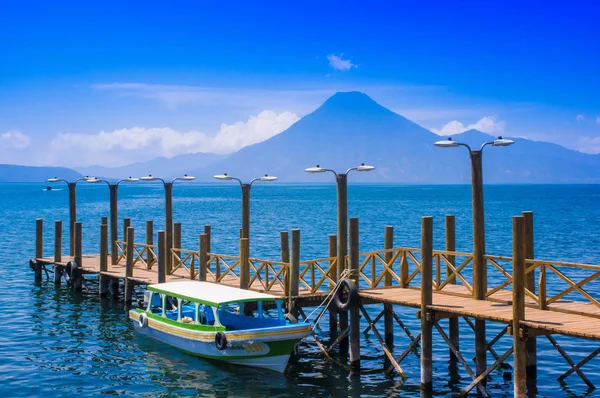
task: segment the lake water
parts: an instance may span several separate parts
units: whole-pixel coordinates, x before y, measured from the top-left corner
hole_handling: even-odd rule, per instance
[[[56,288],[51,280],[35,284],[27,262],[34,254],[35,218],[45,219],[45,255],[53,254],[53,220],[63,219],[65,249],[68,241],[68,197],[66,189],[46,192],[43,184],[1,184],[0,189],[0,388],[5,396],[115,395],[138,396],[171,395],[241,396],[386,396],[390,395],[419,396],[419,359],[412,354],[401,364],[409,378],[404,382],[381,371],[384,356],[373,334],[363,335],[362,372],[350,375],[344,368],[324,359],[311,339],[303,342],[285,374],[231,366],[198,359],[136,334],[127,318],[123,303],[99,299],[93,286],[90,294],[74,295],[64,283]],[[487,253],[511,256],[511,217],[529,209],[534,212],[536,257],[600,264],[600,185],[518,185],[485,187]],[[359,217],[361,251],[382,249],[384,226],[395,226],[395,246],[420,246],[420,216],[434,217],[434,249],[444,248],[444,214],[456,215],[457,251],[472,250],[470,186],[349,185],[349,216]],[[301,228],[301,259],[327,257],[327,235],[336,233],[336,194],[334,185],[312,185],[254,184],[252,191],[252,257],[279,259],[279,231]],[[203,225],[210,224],[213,232],[212,249],[216,253],[237,254],[241,202],[239,186],[224,184],[174,186],[174,221],[183,223],[183,247],[196,248]],[[155,232],[164,224],[164,197],[161,184],[121,184],[119,195],[119,217],[131,217],[138,241],[142,241],[146,219],[155,220]],[[575,374],[560,384],[555,378],[570,368],[546,340],[538,339],[539,396],[595,396]],[[84,252],[98,252],[100,218],[109,214],[107,186],[79,185],[78,190],[78,220],[83,222]],[[434,333],[434,395],[446,396],[471,382],[466,372],[448,365],[448,349],[440,336]],[[576,362],[598,347],[596,343],[560,337],[556,337]],[[512,396],[512,382],[503,380],[503,369],[493,372],[488,384],[492,396]],[[461,322],[461,346],[465,357],[474,368],[473,334],[465,323]],[[414,310],[397,307],[396,311],[416,336],[419,326]],[[600,358],[582,367],[588,378],[600,385]],[[403,351],[409,339],[396,327],[396,355]],[[501,353],[512,344],[511,337],[505,335],[495,347]],[[502,327],[489,323],[487,338],[491,339]],[[600,294],[598,285],[587,289]],[[325,336],[327,326],[319,332]]]

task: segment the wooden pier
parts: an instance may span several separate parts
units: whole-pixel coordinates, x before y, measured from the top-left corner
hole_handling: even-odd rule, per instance
[[[281,232],[281,258],[275,261],[250,258],[248,238],[240,238],[240,249],[237,255],[216,254],[211,249],[211,228],[206,225],[197,249],[181,249],[181,224],[174,224],[173,245],[169,252],[164,231],[159,231],[155,246],[152,221],[146,222],[146,242],[136,244],[134,230],[127,219],[124,224],[125,240],[109,242],[107,220],[103,218],[100,228],[100,254],[83,254],[80,222],[75,224],[73,235],[73,256],[62,255],[62,221],[55,222],[54,257],[43,257],[43,220],[37,220],[36,257],[29,263],[37,279],[53,271],[55,283],[60,283],[64,275],[79,292],[87,275],[99,275],[100,295],[118,297],[122,285],[126,302],[131,302],[134,286],[177,280],[195,279],[266,292],[283,297],[288,311],[297,318],[307,318],[303,308],[318,306],[334,292],[344,274],[358,287],[358,302],[346,314],[331,306],[323,308],[330,312],[330,343],[328,348],[315,333],[314,337],[325,356],[329,359],[336,346],[341,353],[348,353],[350,369],[360,370],[361,334],[372,332],[380,343],[387,371],[394,371],[405,378],[401,362],[420,344],[421,384],[424,391],[432,390],[432,341],[438,335],[449,346],[449,358],[461,364],[473,380],[459,395],[475,391],[482,396],[491,396],[486,389],[486,380],[492,372],[513,355],[514,396],[525,397],[527,388],[534,388],[537,371],[537,338],[547,338],[571,368],[558,379],[563,379],[575,373],[593,390],[594,386],[581,369],[600,352],[600,302],[585,289],[600,277],[600,266],[538,259],[533,258],[533,215],[528,212],[513,218],[513,256],[483,255],[487,270],[484,283],[473,280],[474,254],[455,251],[454,216],[446,216],[446,250],[434,250],[432,246],[432,218],[422,218],[422,242],[420,248],[393,247],[393,227],[386,227],[381,250],[360,253],[358,237],[358,219],[350,219],[348,255],[339,260],[336,235],[331,235],[329,241],[329,257],[305,261],[300,260],[300,230],[291,230],[291,245],[288,232]],[[486,362],[473,364],[462,356],[458,323],[462,318],[475,331],[478,323],[493,322],[504,325],[500,333],[476,347],[477,357]],[[555,334],[589,340],[590,354],[577,364],[557,342]],[[421,329],[415,338],[394,310],[394,306],[413,308],[421,323]],[[394,329],[397,325],[411,340],[401,353],[393,352],[402,348],[394,344]],[[498,353],[493,347],[504,335],[511,335],[514,343],[506,352]],[[381,306],[381,312],[372,318],[365,306]],[[481,299],[476,299],[475,286],[488,286]],[[378,330],[383,320],[383,334]],[[117,250],[109,253],[109,246]],[[487,361],[488,352],[493,360]]]

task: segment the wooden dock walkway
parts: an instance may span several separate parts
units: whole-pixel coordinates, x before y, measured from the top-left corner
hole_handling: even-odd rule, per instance
[[[431,218],[423,218],[423,243],[421,248],[393,247],[391,226],[386,228],[384,249],[362,253],[358,251],[358,219],[350,219],[350,250],[344,264],[340,264],[335,250],[336,238],[330,235],[330,257],[300,261],[299,230],[293,230],[290,248],[287,231],[281,234],[281,260],[273,261],[249,257],[249,240],[241,237],[239,255],[224,255],[211,252],[209,226],[200,237],[198,250],[181,249],[180,237],[176,235],[174,247],[167,254],[164,231],[158,233],[158,245],[154,245],[151,236],[143,243],[135,243],[133,229],[127,225],[127,240],[111,242],[110,252],[106,222],[101,225],[100,254],[82,254],[80,222],[75,227],[75,256],[63,256],[58,221],[56,228],[55,255],[51,257],[43,257],[43,222],[38,220],[36,247],[36,256],[31,265],[40,280],[44,269],[53,267],[56,284],[72,264],[77,264],[80,280],[87,275],[100,275],[100,295],[108,294],[103,285],[114,284],[117,296],[120,280],[125,286],[125,302],[131,301],[133,286],[194,279],[264,292],[282,297],[290,313],[304,315],[303,307],[321,305],[345,274],[357,288],[358,303],[347,312],[329,306],[331,344],[327,349],[315,333],[314,338],[328,359],[336,346],[342,353],[350,351],[350,364],[360,362],[360,325],[366,321],[367,327],[362,332],[373,332],[380,343],[387,364],[404,378],[401,362],[417,345],[421,345],[422,384],[431,370],[431,347],[432,331],[437,330],[449,347],[452,359],[460,363],[474,381],[460,393],[464,395],[475,389],[486,397],[485,379],[513,354],[516,396],[523,396],[525,378],[534,380],[537,372],[536,337],[547,338],[571,367],[559,379],[563,379],[575,373],[591,388],[596,388],[580,369],[600,352],[600,302],[586,289],[600,279],[600,266],[526,258],[528,247],[534,241],[523,237],[525,217],[515,217],[513,224],[513,252],[511,257],[485,255],[487,293],[479,300],[474,297],[473,254],[448,250],[433,250],[431,242]],[[464,319],[474,331],[478,322],[496,322],[506,325],[502,331],[477,349],[492,353],[495,362],[474,373],[459,350],[458,319]],[[554,338],[554,334],[595,341],[588,356],[576,364]],[[393,306],[414,308],[421,321],[421,333],[415,338],[393,310]],[[399,357],[394,355],[394,324],[400,325],[411,341]],[[493,346],[504,334],[513,336],[513,346],[503,354],[494,351]],[[365,308],[382,304],[383,310],[373,319]],[[385,332],[379,332],[377,324],[384,320]],[[439,322],[448,319],[447,333]],[[447,231],[446,237],[454,237],[454,231]],[[447,242],[446,248],[454,248],[454,242]]]

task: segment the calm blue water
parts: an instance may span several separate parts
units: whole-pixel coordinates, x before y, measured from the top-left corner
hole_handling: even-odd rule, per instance
[[[66,249],[68,211],[66,190],[45,192],[43,184],[1,184],[0,189],[0,264],[0,387],[5,396],[118,394],[132,396],[145,395],[270,396],[309,395],[314,396],[377,396],[388,395],[419,396],[419,359],[411,354],[402,364],[409,378],[404,383],[397,377],[386,376],[382,371],[383,357],[374,335],[363,336],[363,372],[351,375],[341,367],[323,359],[311,340],[301,344],[298,356],[284,375],[210,362],[191,357],[135,334],[127,319],[123,303],[98,299],[93,284],[89,294],[73,295],[64,284],[57,289],[50,280],[36,285],[26,262],[34,255],[35,218],[45,219],[45,255],[53,254],[53,220],[63,219]],[[511,217],[525,210],[534,210],[536,257],[600,264],[600,186],[572,186],[517,185],[485,187],[487,253],[510,256],[511,250]],[[434,216],[434,247],[442,250],[444,243],[444,214],[456,214],[457,250],[471,251],[470,186],[350,185],[349,215],[359,217],[361,251],[382,249],[384,226],[395,226],[395,246],[420,246],[420,216]],[[335,185],[256,185],[252,192],[252,257],[279,258],[279,231],[301,228],[301,259],[327,257],[327,235],[336,232]],[[240,218],[239,187],[232,184],[204,185],[177,185],[174,189],[174,220],[183,224],[183,247],[195,248],[203,225],[211,224],[213,232],[212,251],[235,255]],[[136,230],[136,241],[142,241],[145,219],[154,219],[156,231],[164,224],[164,199],[161,185],[122,185],[120,189],[120,217],[130,217]],[[555,378],[569,368],[549,344],[539,338],[539,396],[595,396],[577,376],[570,376],[563,385]],[[107,187],[80,185],[78,189],[78,218],[83,221],[84,252],[98,252],[100,217],[109,214]],[[434,394],[444,396],[458,391],[471,381],[465,371],[449,368],[447,349],[440,336],[434,333]],[[577,361],[597,347],[594,343],[558,337],[559,341]],[[502,369],[492,374],[488,385],[493,396],[512,396],[512,383],[503,380]],[[473,335],[463,322],[461,332],[461,347],[467,361],[474,357]],[[414,310],[394,308],[416,336],[419,328]],[[600,358],[582,367],[590,379],[600,386]],[[397,329],[395,354],[401,353],[409,340]],[[504,337],[495,348],[500,353],[511,345],[511,337]],[[500,329],[498,325],[488,324],[490,340]],[[587,289],[600,293],[596,284]],[[320,332],[327,339],[325,325]]]

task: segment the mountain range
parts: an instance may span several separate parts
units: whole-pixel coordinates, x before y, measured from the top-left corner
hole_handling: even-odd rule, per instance
[[[354,173],[352,181],[377,182],[429,183],[470,183],[470,168],[468,154],[465,148],[437,148],[434,143],[444,138],[377,103],[365,94],[358,92],[339,92],[331,97],[315,111],[305,116],[281,133],[267,140],[241,149],[230,155],[199,153],[163,158],[116,168],[96,167],[74,168],[79,174],[115,178],[153,174],[168,178],[185,174],[194,175],[201,181],[210,181],[212,175],[225,173],[246,180],[267,174],[276,176],[286,182],[307,182],[330,181],[332,176],[312,175],[304,172],[305,168],[317,165],[342,172],[363,162],[376,167],[374,171],[366,173]],[[486,147],[483,153],[484,181],[489,183],[600,183],[600,156],[581,153],[552,143],[538,142],[522,138],[512,138],[516,143],[508,147]],[[474,149],[496,138],[475,129],[453,136],[454,140],[469,144]],[[43,175],[56,175],[56,171],[48,171]],[[0,169],[0,182],[4,172]],[[37,176],[27,173],[28,178]]]

